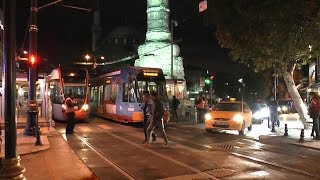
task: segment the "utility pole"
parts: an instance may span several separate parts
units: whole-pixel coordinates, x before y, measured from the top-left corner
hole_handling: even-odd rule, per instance
[[[5,134],[5,154],[4,159],[0,159],[0,179],[15,179],[24,180],[25,178],[23,174],[25,170],[20,164],[20,156],[17,156],[16,152],[17,134],[17,127],[15,114],[16,102],[16,69],[15,65],[16,53],[16,0],[3,0],[4,14],[4,25],[5,31],[4,30],[3,52],[3,59],[4,81],[4,93],[3,98],[5,98],[4,102]]]

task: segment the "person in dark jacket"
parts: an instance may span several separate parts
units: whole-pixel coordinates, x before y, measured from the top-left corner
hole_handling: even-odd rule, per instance
[[[152,101],[150,100],[150,96],[149,91],[145,91],[143,95],[143,108],[144,120],[143,124],[145,140],[142,142],[143,144],[147,142],[147,129],[150,123],[149,120],[152,114]],[[152,130],[152,136],[154,142],[156,140],[156,136],[154,132]]]
[[[277,123],[279,128],[280,125],[280,122],[278,116],[278,101],[276,100],[272,97],[270,99],[269,110],[270,108],[270,115],[272,126],[272,127],[276,125]]]
[[[176,117],[178,123],[178,119],[177,110],[180,103],[180,102],[176,97],[174,94],[172,101],[173,116],[173,119]]]
[[[150,123],[147,129],[147,143],[149,144],[150,135],[152,131],[156,128],[160,133],[165,142],[164,145],[167,146],[168,144],[168,139],[164,129],[164,126],[162,118],[164,113],[164,109],[162,104],[158,98],[158,96],[156,92],[151,92],[151,98],[153,102],[153,105],[152,118],[150,118]]]
[[[311,134],[315,139],[320,140],[319,125],[319,119],[320,105],[320,101],[318,96],[317,93],[313,93],[313,96],[309,105],[309,112],[310,116],[313,120],[313,125]],[[316,135],[313,134],[315,133]]]

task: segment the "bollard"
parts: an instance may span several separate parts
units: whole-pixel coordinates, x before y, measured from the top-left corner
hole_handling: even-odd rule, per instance
[[[302,143],[305,142],[304,137],[304,129],[301,129],[301,131],[300,138],[298,142]]]
[[[288,135],[288,128],[286,123],[285,126],[285,131],[284,136],[287,137]]]

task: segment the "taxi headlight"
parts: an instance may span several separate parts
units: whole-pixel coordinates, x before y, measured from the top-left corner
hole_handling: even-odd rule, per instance
[[[62,104],[62,109],[65,110],[66,110],[66,105],[64,104]]]
[[[238,123],[242,123],[243,120],[243,116],[239,114],[236,114],[233,119],[235,121]]]
[[[81,109],[85,111],[87,111],[89,107],[88,104],[84,104]]]
[[[212,118],[211,114],[210,113],[206,113],[208,114],[205,114],[205,120],[211,120]]]
[[[287,111],[289,109],[285,106],[283,106],[282,109],[282,111]]]

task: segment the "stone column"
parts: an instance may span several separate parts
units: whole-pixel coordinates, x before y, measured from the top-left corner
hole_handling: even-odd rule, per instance
[[[139,59],[135,61],[135,66],[142,67],[148,67],[161,68],[164,72],[167,84],[171,90],[175,89],[177,94],[179,90],[184,89],[181,94],[184,94],[186,88],[184,68],[183,67],[183,61],[182,57],[179,57],[180,51],[179,46],[173,43],[173,53],[171,51],[171,34],[169,29],[170,21],[169,15],[170,11],[168,5],[168,0],[147,0],[147,27],[146,38],[145,43],[141,45],[138,49]],[[171,57],[173,55],[173,77],[171,74]],[[178,84],[176,86],[172,77],[177,80]],[[170,99],[173,94],[169,94]]]

